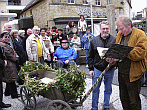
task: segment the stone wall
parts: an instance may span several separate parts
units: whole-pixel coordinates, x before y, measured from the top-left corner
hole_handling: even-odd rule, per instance
[[[0,4],[0,13],[6,13],[7,12],[6,7],[6,1],[1,1]]]
[[[68,5],[67,0],[61,0],[61,3],[57,3],[56,1],[58,0],[43,0],[43,1],[32,7],[23,13],[22,12],[21,17],[30,17],[31,15],[31,10],[32,12],[32,13],[34,21],[34,25],[38,25],[40,27],[45,27],[45,26],[47,23],[48,20],[48,26],[51,27],[55,25],[53,19],[61,17],[79,17],[78,13],[82,10],[85,9],[90,9],[90,5],[83,5],[83,0],[76,0],[75,3],[76,4],[69,4]],[[123,14],[123,5],[119,3],[123,0],[112,0],[113,5],[114,3],[115,9],[115,17],[117,17],[121,14]],[[97,12],[106,12],[106,10],[107,0],[101,0],[101,6],[98,6],[94,5],[95,3],[95,1],[93,1],[93,9],[95,12],[97,9]],[[101,17],[105,17],[105,15],[99,15],[100,18]],[[93,15],[93,17],[97,17],[98,15]],[[89,15],[88,15],[89,17],[91,16]],[[86,15],[85,17],[87,17]]]

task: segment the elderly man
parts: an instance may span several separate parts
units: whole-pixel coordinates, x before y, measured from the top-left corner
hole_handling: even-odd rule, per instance
[[[61,42],[61,46],[57,48],[53,56],[54,61],[56,59],[58,59],[57,63],[56,61],[57,69],[60,68],[64,67],[62,68],[68,68],[70,63],[72,62],[70,61],[74,61],[76,59],[77,55],[77,54],[74,48],[73,48],[68,45],[68,41],[66,40],[62,40]]]
[[[32,32],[33,30],[33,34],[32,34],[27,38],[26,43],[26,49],[28,57],[29,62],[30,61],[39,62],[43,64],[44,64],[44,60],[48,58],[47,57],[49,54],[49,50],[46,48],[42,38],[40,38],[39,34],[40,28],[38,26],[34,26]]]
[[[92,78],[92,84],[94,84],[97,80],[100,75],[101,75],[102,71],[106,68],[108,64],[105,60],[101,58],[97,50],[97,47],[109,48],[112,43],[115,43],[116,39],[116,38],[110,35],[110,29],[109,25],[107,21],[102,21],[100,24],[100,35],[97,36],[92,39],[90,43],[88,59],[88,64],[90,72],[89,73]],[[110,96],[112,92],[112,85],[111,87],[113,77],[114,75],[114,68],[111,68],[109,71],[108,70],[104,76],[104,83],[105,87],[104,96],[104,102],[103,104],[104,110],[109,110],[110,102],[109,104],[110,98]],[[99,92],[100,91],[99,88],[101,84],[101,80],[99,83],[93,91],[92,98],[92,109],[90,110],[98,110],[98,106]]]
[[[11,30],[12,32],[12,27],[11,23],[5,23],[4,26],[4,31],[6,31],[10,34]],[[12,48],[14,48],[13,43],[13,41],[10,35],[10,43],[10,44]]]
[[[141,86],[141,80],[140,80],[143,74],[146,70],[146,61],[147,43],[147,37],[145,33],[141,30],[134,27],[133,26],[131,19],[128,17],[122,16],[117,19],[116,23],[119,31],[117,35],[116,42],[116,43],[128,46],[134,47],[134,48],[122,62],[117,62],[118,68],[118,79],[119,83],[120,99],[124,110],[141,110],[141,100],[139,94],[140,94]],[[111,58],[107,58],[108,63],[109,62],[111,62],[115,59]]]

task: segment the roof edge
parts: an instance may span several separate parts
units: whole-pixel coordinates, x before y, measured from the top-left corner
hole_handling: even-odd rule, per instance
[[[32,0],[20,13],[18,14],[21,14],[29,9],[40,2],[44,0]]]

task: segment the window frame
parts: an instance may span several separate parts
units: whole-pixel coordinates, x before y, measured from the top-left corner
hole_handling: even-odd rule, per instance
[[[107,5],[112,4],[112,1],[111,0],[107,0]]]
[[[74,1],[74,3],[71,3],[71,0],[70,1],[70,3],[68,2],[69,0],[67,0],[68,5],[69,4],[75,4],[75,0]]]
[[[87,0],[83,0],[83,5],[89,5],[89,4]],[[85,3],[86,2],[88,3]]]
[[[95,0],[95,5],[97,6],[101,6],[101,0]],[[98,2],[100,2],[100,5],[98,5]]]

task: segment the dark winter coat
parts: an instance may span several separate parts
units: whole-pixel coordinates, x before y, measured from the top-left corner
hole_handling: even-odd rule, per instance
[[[66,35],[62,33],[61,35],[57,34],[53,39],[53,40],[57,41],[57,37],[60,41],[60,45],[62,40],[67,40],[67,36]],[[61,39],[59,38],[62,37]]]
[[[5,41],[0,40],[0,47],[3,47],[4,48],[4,52],[6,57],[7,62],[7,66],[5,67],[4,68],[4,74],[3,81],[5,82],[9,82],[9,83],[17,80],[18,78],[16,66],[16,62],[17,60],[15,52]]]
[[[1,81],[4,74],[4,60],[3,53],[0,47],[0,81]]]
[[[25,35],[27,36],[23,38],[21,45],[23,46],[23,50],[25,51],[26,60],[28,60],[28,57],[26,49],[26,41],[29,36],[30,35]]]
[[[91,40],[89,49],[88,62],[89,70],[94,70],[94,68],[95,66],[98,70],[102,71],[107,67],[108,63],[105,59],[101,59],[100,55],[98,54],[97,47],[100,47],[109,48],[111,44],[116,42],[116,37],[114,37],[110,35],[108,36],[106,40],[105,40],[101,37],[101,33],[100,35],[95,37]]]
[[[19,65],[23,65],[23,62],[24,64],[26,60],[24,59],[26,59],[24,49],[23,51],[23,47],[18,39],[18,41],[17,41],[13,36],[13,41],[14,49],[19,57]]]

